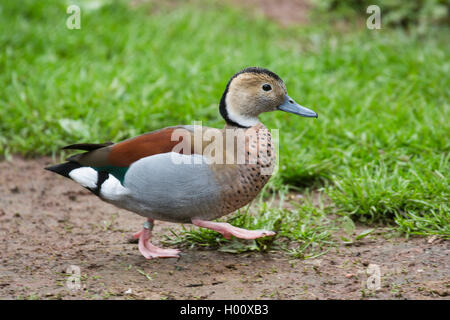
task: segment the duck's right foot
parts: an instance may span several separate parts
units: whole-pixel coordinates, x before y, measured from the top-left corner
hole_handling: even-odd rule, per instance
[[[250,239],[255,239],[268,236],[274,236],[276,233],[272,231],[262,230],[249,230],[236,227],[233,226],[228,223],[207,221],[196,219],[191,219],[192,223],[197,226],[206,228],[217,231],[223,235],[226,239],[230,239],[232,235],[238,238],[252,240]]]

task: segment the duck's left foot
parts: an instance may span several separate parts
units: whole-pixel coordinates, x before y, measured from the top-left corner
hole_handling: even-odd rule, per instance
[[[178,258],[180,250],[176,249],[163,249],[158,247],[151,244],[149,240],[151,236],[151,231],[153,227],[153,220],[149,220],[144,224],[144,228],[140,231],[134,234],[132,238],[139,239],[138,247],[140,252],[146,259],[159,258]]]
[[[217,231],[223,235],[226,239],[230,239],[232,235],[238,238],[252,240],[250,239],[255,239],[268,236],[272,236],[276,234],[276,233],[272,231],[262,230],[248,230],[232,226],[228,223],[207,221],[196,219],[192,219],[192,223],[197,226],[206,228]]]

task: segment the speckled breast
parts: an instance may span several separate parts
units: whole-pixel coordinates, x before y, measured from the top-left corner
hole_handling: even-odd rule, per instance
[[[259,193],[270,178],[275,166],[276,156],[271,134],[265,126],[259,123],[258,125],[248,129],[253,131],[249,134],[245,147],[245,163],[241,164],[238,163],[234,169],[236,173],[231,181],[224,186],[222,191],[219,205],[218,216],[222,216],[241,208],[251,202]]]

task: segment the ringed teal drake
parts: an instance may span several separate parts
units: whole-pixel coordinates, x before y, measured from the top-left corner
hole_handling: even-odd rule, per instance
[[[73,180],[88,189],[102,200],[147,218],[142,230],[132,236],[139,240],[138,249],[146,259],[161,257],[178,257],[179,250],[158,248],[149,242],[155,220],[192,224],[217,231],[228,239],[232,236],[245,239],[252,239],[276,235],[270,230],[247,230],[235,227],[227,223],[211,221],[245,206],[253,200],[271,177],[275,161],[275,150],[270,132],[258,119],[258,114],[279,110],[307,117],[318,117],[315,112],[299,105],[288,96],[285,84],[278,75],[266,69],[251,66],[233,75],[228,83],[220,101],[219,110],[226,123],[222,130],[194,125],[168,127],[116,143],[92,144],[83,143],[70,145],[63,148],[87,151],[68,157],[67,162],[44,168]]]

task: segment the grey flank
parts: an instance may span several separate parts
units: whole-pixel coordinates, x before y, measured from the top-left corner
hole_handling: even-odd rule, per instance
[[[200,155],[183,155],[171,152],[142,158],[131,165],[125,176],[124,186],[129,192],[124,199],[113,203],[121,207],[132,211],[142,216],[159,220],[175,222],[190,222],[192,217],[206,219],[216,216],[217,205],[220,198],[220,189],[216,182],[210,167],[205,161],[204,157]],[[189,162],[184,164],[182,160]]]

